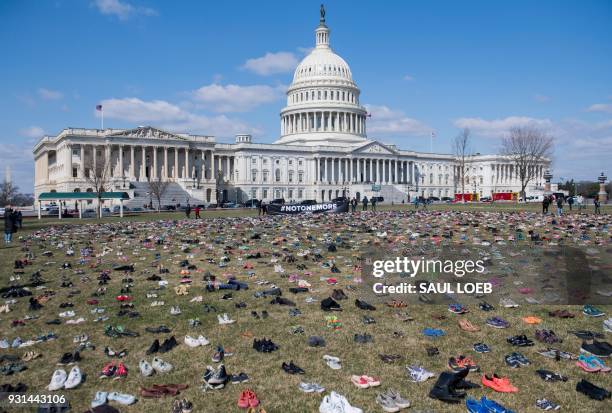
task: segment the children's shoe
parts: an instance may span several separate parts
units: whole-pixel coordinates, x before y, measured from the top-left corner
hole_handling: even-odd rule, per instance
[[[536,402],[536,407],[537,407],[542,410],[548,411],[553,410],[558,410],[562,407],[561,406],[546,399],[538,399]]]
[[[587,316],[594,317],[600,317],[605,315],[606,314],[597,308],[591,305],[584,305],[582,313]]]

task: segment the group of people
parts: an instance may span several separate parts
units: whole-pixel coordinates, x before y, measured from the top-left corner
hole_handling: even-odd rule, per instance
[[[557,213],[560,217],[563,213],[564,204],[565,204],[567,199],[567,204],[570,211],[572,211],[575,201],[574,197],[569,197],[568,196],[566,200],[563,196],[556,196],[553,194],[545,196],[542,202],[542,213],[545,215],[549,213],[549,209],[551,205],[556,205],[557,209]],[[601,203],[596,197],[594,200],[594,214],[601,214]],[[579,210],[585,208],[584,203],[583,205],[582,197],[578,197],[577,203]]]
[[[21,211],[14,210],[8,205],[5,210],[4,217],[4,240],[6,244],[10,244],[12,241],[13,234],[16,233],[19,228],[22,228],[22,223],[23,217]]]

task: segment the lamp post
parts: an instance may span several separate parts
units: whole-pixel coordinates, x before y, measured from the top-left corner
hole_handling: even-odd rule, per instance
[[[551,181],[553,177],[553,176],[549,170],[546,170],[546,171],[544,175],[545,183],[544,189],[545,195],[549,195],[551,192]]]

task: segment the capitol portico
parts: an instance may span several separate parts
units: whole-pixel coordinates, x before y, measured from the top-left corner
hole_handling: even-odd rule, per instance
[[[274,144],[254,143],[250,135],[237,135],[234,143],[218,143],[214,137],[165,131],[151,126],[142,126],[131,129],[89,129],[67,128],[55,136],[45,136],[34,146],[36,195],[45,192],[83,192],[92,190],[87,177],[104,167],[108,169],[109,189],[129,192],[132,206],[141,206],[150,201],[149,182],[159,179],[170,182],[163,203],[215,203],[223,200],[243,202],[252,198],[269,201],[276,198],[296,201],[309,200],[326,201],[340,196],[359,197],[383,196],[387,202],[399,202],[418,196],[452,197],[461,190],[457,161],[454,155],[426,153],[404,150],[368,137],[367,132],[368,113],[360,103],[360,93],[349,66],[330,46],[330,32],[323,13],[315,33],[315,47],[296,68],[292,82],[287,91],[287,104],[280,112],[280,137]],[[521,186],[511,159],[502,156],[476,154],[467,160],[465,191],[489,197],[492,192],[518,192]],[[536,179],[527,188],[528,196],[543,192],[545,164],[537,167]]]

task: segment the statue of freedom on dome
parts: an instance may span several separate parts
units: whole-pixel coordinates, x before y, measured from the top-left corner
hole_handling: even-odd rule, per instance
[[[326,15],[325,9],[323,4],[321,4],[320,11],[320,22],[325,22],[325,13]]]

